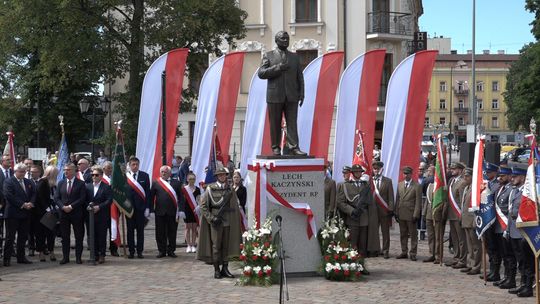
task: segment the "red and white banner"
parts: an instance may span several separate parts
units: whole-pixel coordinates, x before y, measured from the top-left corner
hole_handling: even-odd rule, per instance
[[[404,59],[395,69],[389,81],[386,100],[384,121],[386,122],[383,127],[381,159],[385,163],[383,175],[395,181],[399,181],[404,178],[399,174],[402,167],[409,166],[413,169],[413,181],[418,179],[418,171],[414,169],[418,167],[420,150],[430,83],[434,64],[438,51],[420,51]],[[396,194],[398,182],[394,182],[393,187]]]
[[[198,204],[195,197],[194,196],[192,191],[188,185],[182,187],[182,191],[185,198],[189,206],[189,207],[192,211],[198,224],[200,224],[200,221],[199,216],[197,213],[196,208]]]
[[[8,137],[4,150],[3,155],[7,155],[10,157],[11,161],[11,169],[14,169],[14,165],[16,164],[15,154],[14,143],[14,135],[13,131],[9,131],[5,133]]]
[[[111,216],[111,241],[113,241],[117,246],[117,247],[121,245],[121,241],[119,224],[120,214],[119,210],[116,204],[112,203],[110,208]]]
[[[536,153],[537,149],[536,140],[534,134],[529,134],[527,137],[529,138],[531,145],[531,152],[528,165],[526,178],[523,189],[522,194],[521,202],[518,213],[518,217],[516,223],[516,227],[520,228],[525,227],[537,226],[539,222],[538,215],[538,202],[539,204],[537,189],[535,170],[536,162],[538,161]]]
[[[293,166],[286,160],[274,160],[266,162],[253,162],[253,164],[248,166],[248,170],[252,171],[256,173],[254,203],[254,219],[257,223],[257,228],[265,221],[267,214],[267,202],[269,201],[273,203],[300,213],[305,214],[307,223],[306,232],[309,240],[317,233],[315,219],[313,212],[309,204],[305,203],[290,203],[283,198],[270,184],[267,179],[267,171],[278,172],[292,172],[315,171],[324,171],[324,164],[321,164],[321,159],[303,159],[294,161],[302,163]]]
[[[377,104],[379,96],[382,70],[386,51],[382,49],[367,52],[354,59],[345,70],[340,80],[337,111],[334,152],[334,172],[339,172],[343,166],[351,166],[358,142],[358,137],[354,135],[356,130],[364,131],[364,146],[367,158],[372,159],[373,153],[376,113],[377,115]],[[343,181],[343,177],[340,173],[333,176],[337,183]]]
[[[307,66],[303,72],[305,87],[305,96],[303,105],[298,110],[298,117],[297,122],[298,128],[299,146],[302,151],[319,158],[327,159],[328,155],[331,127],[335,101],[344,54],[341,50],[336,52],[330,52],[320,56],[314,60]]]
[[[205,168],[208,166],[211,152],[213,135],[214,124],[216,124],[217,139],[219,139],[224,165],[226,166],[229,158],[228,154],[232,132],[235,113],[245,52],[234,52],[223,56],[219,58],[211,64],[204,74],[200,86],[197,112],[193,140],[192,161],[191,165],[197,179],[196,184],[205,181],[206,175]]]
[[[471,200],[471,205],[468,211],[475,211],[479,210],[481,201],[481,196],[483,180],[483,166],[484,154],[485,140],[485,136],[480,136],[477,142],[475,150],[472,181]]]
[[[176,139],[176,130],[178,123],[178,117],[185,69],[188,53],[188,49],[175,49],[164,54],[154,61],[148,70],[144,79],[141,98],[140,111],[137,138],[136,154],[140,161],[140,170],[147,172],[154,178],[159,177],[159,169],[162,164],[162,137],[161,114],[162,92],[162,73],[166,71],[166,125],[167,135],[166,140],[167,164],[170,166],[172,162],[174,144]]]

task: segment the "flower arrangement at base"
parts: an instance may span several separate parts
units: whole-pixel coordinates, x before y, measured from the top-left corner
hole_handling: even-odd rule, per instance
[[[324,225],[317,235],[319,242],[323,259],[322,262],[322,272],[326,279],[337,281],[357,281],[361,279],[364,268],[364,260],[356,250],[350,246],[349,231],[345,226],[342,218],[331,218],[326,220]]]
[[[269,287],[275,280],[274,267],[277,254],[276,247],[272,242],[272,222],[270,218],[267,218],[264,224],[258,230],[256,227],[258,223],[254,223],[247,231],[242,234],[243,242],[240,246],[241,252],[240,259],[243,263],[242,275],[238,281],[239,285],[243,286],[247,285],[264,286]]]

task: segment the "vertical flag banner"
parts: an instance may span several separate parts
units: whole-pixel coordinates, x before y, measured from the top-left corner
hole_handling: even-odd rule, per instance
[[[229,158],[228,154],[238,95],[245,52],[234,52],[223,56],[214,61],[205,72],[201,81],[196,120],[193,139],[192,162],[192,169],[195,174],[197,179],[196,183],[204,182],[206,178],[206,174],[205,169],[208,165],[213,144],[214,124],[217,124],[216,133],[220,143],[225,167]]]
[[[485,136],[481,135],[479,138],[475,147],[474,161],[473,168],[472,184],[471,195],[471,206],[469,206],[471,211],[475,211],[479,210],[481,202],[481,196],[483,180],[483,164],[484,156]]]
[[[437,145],[437,154],[435,167],[435,171],[433,193],[432,209],[433,213],[440,207],[447,198],[447,190],[446,167],[446,155],[442,139],[442,135],[439,134],[436,141]]]
[[[187,57],[188,53],[188,49],[175,49],[164,54],[154,61],[148,70],[144,79],[142,91],[137,138],[136,154],[140,161],[140,170],[147,172],[153,177],[159,177],[159,169],[162,164],[162,139],[161,114],[162,92],[162,73],[166,71],[166,116],[167,144],[166,148],[167,156],[167,163],[171,165],[173,155],[172,153],[176,137],[176,130],[178,122],[178,116],[181,98],[183,81]]]
[[[540,165],[536,164],[538,155],[535,136],[529,133],[528,137],[531,144],[531,149],[526,178],[523,189],[521,202],[518,213],[518,217],[516,223],[516,227],[520,228],[525,227],[538,226],[539,222],[538,217],[538,207],[537,178],[535,169]]]
[[[394,193],[396,193],[398,183],[402,178],[399,173],[401,167],[408,166],[418,169],[420,149],[430,82],[434,64],[438,51],[420,51],[404,59],[395,69],[389,81],[385,110],[382,143],[381,159],[384,163],[384,175],[393,180]],[[418,179],[418,170],[413,170],[413,180]]]
[[[62,133],[62,136],[59,149],[57,163],[57,168],[59,172],[57,179],[57,181],[64,179],[64,175],[63,170],[64,166],[70,162],[68,148],[66,138],[64,133]]]
[[[133,211],[133,207],[130,201],[127,199],[125,191],[128,186],[126,178],[126,168],[124,144],[120,121],[117,125],[116,136],[116,146],[113,158],[113,170],[111,180],[111,186],[113,193],[113,201],[124,214],[129,218],[131,218]]]
[[[354,59],[347,67],[343,73],[339,86],[338,101],[336,121],[334,153],[334,163],[333,161],[334,172],[339,172],[344,165],[351,166],[359,138],[355,134],[355,130],[363,130],[364,148],[367,159],[371,160],[373,156],[375,125],[380,88],[380,84],[386,51],[384,49],[368,51]],[[334,179],[338,182],[343,180],[342,174],[335,174]]]
[[[299,145],[300,149],[315,157],[327,159],[330,136],[335,100],[339,81],[339,77],[344,56],[344,52],[339,51],[337,52],[330,52],[320,56],[314,60],[307,66],[303,72],[305,87],[305,96],[303,106],[298,109],[298,118],[297,122],[298,126]]]
[[[14,169],[14,166],[16,162],[15,156],[14,141],[14,135],[13,131],[9,130],[11,131],[6,132],[6,134],[8,137],[4,150],[3,155],[7,155],[10,157],[11,161],[11,169]]]

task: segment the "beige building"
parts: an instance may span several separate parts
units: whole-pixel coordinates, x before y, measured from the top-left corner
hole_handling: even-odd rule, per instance
[[[247,98],[251,77],[259,66],[263,53],[275,48],[274,37],[278,31],[283,30],[289,32],[291,39],[290,49],[298,54],[304,67],[313,59],[327,52],[339,50],[345,51],[346,65],[359,55],[369,50],[383,48],[387,50],[382,82],[377,127],[379,139],[381,134],[387,83],[393,70],[410,52],[414,32],[418,30],[418,17],[423,13],[422,0],[252,0],[239,0],[237,4],[249,14],[246,21],[247,34],[245,39],[237,42],[237,49],[232,49],[224,44],[222,48],[223,52],[240,51],[247,52],[245,59],[230,149],[232,158],[236,152],[236,161],[240,159],[242,139],[245,118]],[[196,114],[192,113],[182,113],[179,118],[179,124],[184,136],[178,137],[175,147],[176,155],[190,155]],[[332,137],[328,151],[332,154],[334,141]]]
[[[426,114],[424,136],[443,130],[444,134],[449,134],[449,127],[453,128],[457,143],[466,141],[466,125],[474,123],[470,120],[472,111],[471,106],[472,97],[471,54],[442,54],[437,57],[430,88],[428,107]],[[506,88],[506,78],[510,65],[519,58],[519,55],[510,55],[500,51],[496,54],[490,54],[488,50],[476,56],[476,93],[478,120],[482,133],[487,135],[487,141],[504,142],[517,142],[516,134],[509,129],[506,114],[507,108],[503,94]]]

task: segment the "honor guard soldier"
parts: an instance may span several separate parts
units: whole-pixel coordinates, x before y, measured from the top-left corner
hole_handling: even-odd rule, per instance
[[[433,194],[434,180],[433,178],[435,169],[434,165],[427,168],[427,176],[423,183],[427,184],[424,204],[422,210],[422,214],[426,221],[426,228],[427,232],[428,244],[430,256],[422,261],[426,263],[431,262],[435,262],[439,257],[439,247],[440,238],[437,234],[435,228],[432,205],[433,201]]]
[[[228,269],[228,262],[230,258],[239,256],[240,252],[241,229],[240,226],[240,214],[238,204],[238,199],[235,192],[227,183],[227,177],[228,173],[225,168],[218,168],[215,174],[217,181],[208,185],[205,192],[202,197],[200,209],[202,214],[197,255],[198,259],[208,263],[213,263],[214,267],[214,278],[219,279],[223,277],[234,278]]]
[[[465,268],[461,269],[461,272],[471,275],[476,275],[480,273],[482,248],[481,247],[481,242],[478,238],[476,231],[475,213],[468,210],[471,208],[472,186],[472,178],[473,170],[470,168],[466,168],[463,174],[463,178],[465,182],[465,187],[461,198],[462,204],[462,212],[461,225],[465,233],[467,248],[469,265]]]
[[[350,230],[350,237],[352,247],[356,248],[363,257],[367,256],[368,235],[369,213],[368,209],[373,200],[371,189],[367,181],[361,179],[364,169],[359,165],[356,164],[351,167],[352,174],[351,178],[343,183],[337,194],[337,206],[344,216],[345,223]]]
[[[454,254],[453,260],[444,265],[457,269],[466,268],[467,249],[465,235],[463,228],[461,226],[461,213],[462,215],[461,202],[462,194],[465,187],[465,182],[462,175],[463,171],[465,168],[464,164],[460,163],[454,163],[450,165],[451,177],[448,183],[448,194],[449,198],[445,210],[446,218],[449,222],[450,226],[450,236],[453,242]]]
[[[392,180],[382,175],[382,170],[384,163],[380,161],[375,161],[372,166],[373,168],[373,175],[374,197],[377,207],[377,213],[379,225],[382,235],[382,252],[385,259],[389,259],[390,229],[392,221],[392,217],[394,216],[394,193]]]
[[[489,272],[486,279],[489,282],[495,282],[500,280],[500,267],[502,259],[501,254],[502,248],[500,251],[498,246],[499,244],[496,237],[495,230],[496,230],[495,225],[491,225],[484,233],[483,236],[486,243],[488,258],[489,256]],[[485,161],[484,166],[485,175],[487,176],[488,183],[488,187],[490,191],[493,201],[500,187],[500,185],[497,176],[498,176],[499,166]],[[480,278],[484,280],[483,275],[480,275]]]
[[[324,184],[325,206],[325,216],[329,218],[333,217],[335,215],[336,209],[336,182],[328,175],[330,174],[326,174],[325,177]]]
[[[420,219],[422,206],[422,189],[420,185],[412,179],[413,168],[406,166],[402,170],[405,179],[399,183],[396,204],[396,218],[399,223],[400,233],[400,237],[402,253],[395,258],[400,259],[404,259],[408,257],[408,238],[411,237],[411,247],[409,252],[409,256],[412,261],[416,261],[417,248],[418,242],[418,235],[416,222]]]
[[[500,187],[495,196],[495,202],[496,216],[497,220],[494,224],[496,238],[498,242],[498,247],[501,253],[504,267],[504,278],[501,280],[493,283],[494,286],[503,286],[507,289],[515,287],[515,279],[512,283],[511,277],[515,276],[516,268],[516,261],[511,249],[510,241],[504,238],[504,232],[506,231],[508,223],[508,215],[509,199],[512,188],[510,181],[511,173],[512,173],[510,168],[501,166],[499,170],[498,179],[499,179]]]

